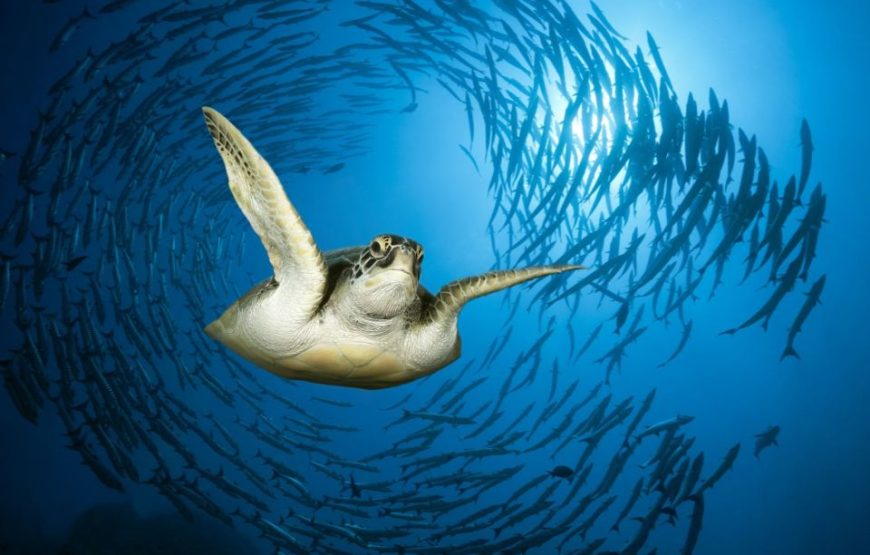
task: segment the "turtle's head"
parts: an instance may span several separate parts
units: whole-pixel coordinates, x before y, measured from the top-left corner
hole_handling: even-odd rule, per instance
[[[362,253],[353,267],[350,283],[350,293],[354,303],[368,316],[380,318],[392,318],[405,311],[417,298],[417,290],[423,257],[423,247],[414,241],[400,236],[387,234],[376,236]]]

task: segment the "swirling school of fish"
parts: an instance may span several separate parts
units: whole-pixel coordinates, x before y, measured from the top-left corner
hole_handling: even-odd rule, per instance
[[[19,182],[2,218],[0,305],[3,321],[18,330],[17,346],[0,360],[7,393],[23,417],[36,424],[51,405],[65,428],[70,447],[103,484],[118,491],[140,483],[156,488],[187,519],[208,515],[228,525],[247,524],[283,552],[518,553],[541,546],[577,553],[639,553],[661,522],[685,528],[684,554],[693,551],[702,527],[705,497],[736,462],[740,442],[709,466],[686,430],[688,415],[645,424],[656,390],[638,402],[607,393],[611,372],[650,326],[678,317],[683,330],[670,362],[688,342],[693,321],[686,317],[706,275],[717,289],[733,256],[744,281],[760,272],[773,291],[758,311],[724,334],[768,322],[785,296],[809,276],[826,205],[820,184],[806,196],[813,147],[807,122],[801,126],[802,167],[781,190],[756,139],[730,129],[728,104],[710,92],[707,111],[689,95],[683,113],[654,41],[648,36],[652,65],[639,47],[633,55],[596,5],[583,21],[565,1],[496,0],[488,12],[461,0],[367,2],[345,5],[328,49],[315,31],[339,10],[323,1],[236,0],[229,3],[150,3],[115,0],[67,21],[48,49],[68,49],[86,30],[136,16],[126,39],[89,48],[52,86],[19,152],[3,151],[2,178]],[[548,353],[556,328],[553,318],[505,370],[502,358],[512,340],[510,328],[494,340],[486,354],[443,373],[384,409],[394,415],[383,450],[348,459],[335,446],[369,431],[345,425],[357,407],[318,395],[303,407],[297,386],[252,369],[203,336],[199,328],[238,292],[228,258],[242,259],[246,224],[234,210],[200,119],[200,105],[219,105],[253,140],[278,173],[340,172],[349,159],[361,155],[376,117],[417,109],[420,78],[439,82],[468,114],[469,145],[461,147],[477,168],[480,151],[488,163],[494,208],[488,226],[498,267],[554,262],[587,264],[591,270],[509,298],[511,321],[524,298],[541,311],[568,302],[570,318],[591,327],[580,346],[569,323],[570,353]],[[596,384],[574,367],[613,319],[620,338],[593,361],[605,364],[604,380]],[[797,354],[793,343],[825,286],[818,277],[790,328],[783,357]],[[616,312],[577,316],[579,292],[598,296]],[[756,436],[756,455],[777,440],[778,426]],[[406,90],[411,102],[396,109],[383,95]],[[550,382],[546,400],[528,392],[541,378]],[[473,395],[489,385],[495,397]]]

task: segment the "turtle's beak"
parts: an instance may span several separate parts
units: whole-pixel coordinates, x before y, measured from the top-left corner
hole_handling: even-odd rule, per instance
[[[386,270],[404,270],[411,275],[415,275],[414,269],[416,262],[416,254],[410,249],[404,245],[400,245],[392,248],[387,255],[376,262],[376,266]]]
[[[405,272],[416,279],[419,277],[417,273],[416,254],[405,246],[403,245],[394,250],[393,258],[388,267],[391,270],[400,270]]]
[[[418,281],[418,275],[416,269],[416,255],[410,250],[401,245],[393,248],[385,257],[378,261],[375,267],[370,272],[370,278],[365,282],[366,288],[379,287],[391,282],[395,287],[400,287],[409,291],[415,291]]]

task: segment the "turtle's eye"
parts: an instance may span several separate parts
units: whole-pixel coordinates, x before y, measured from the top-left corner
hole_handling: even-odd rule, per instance
[[[386,245],[384,240],[380,237],[374,239],[370,245],[370,250],[372,254],[375,258],[382,258],[386,253]]]
[[[422,262],[424,255],[424,250],[421,246],[417,246],[416,251],[416,257],[418,261],[418,262]]]

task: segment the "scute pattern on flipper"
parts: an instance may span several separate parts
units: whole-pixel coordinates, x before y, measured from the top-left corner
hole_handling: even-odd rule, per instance
[[[562,265],[560,266],[544,266],[502,271],[495,271],[450,282],[441,289],[427,308],[423,316],[423,323],[430,323],[449,319],[455,316],[467,302],[485,295],[540,277],[584,268],[576,265]]]
[[[311,316],[319,305],[326,287],[327,266],[310,232],[291,203],[273,170],[237,128],[217,111],[204,106],[203,113],[207,127],[224,162],[231,192],[238,205],[265,247],[277,281],[283,285],[290,285],[294,292],[294,303],[303,309],[304,315]]]

